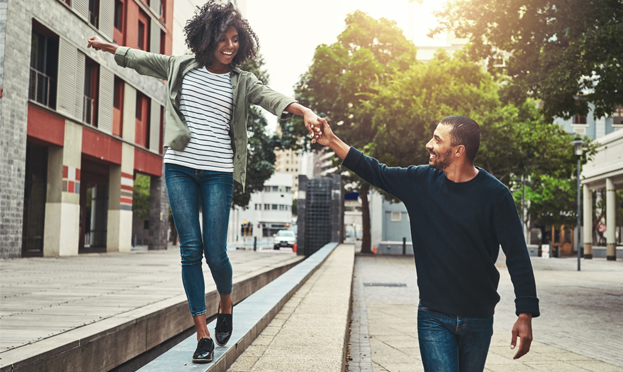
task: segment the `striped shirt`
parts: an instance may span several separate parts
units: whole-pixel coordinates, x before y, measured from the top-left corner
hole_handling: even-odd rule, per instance
[[[176,164],[196,169],[225,172],[233,172],[233,154],[230,135],[229,133],[233,107],[233,95],[230,74],[215,74],[210,72],[205,68],[200,68],[189,71],[183,78],[181,92],[180,111],[184,116],[191,134],[191,139],[184,151],[175,151],[168,147],[163,162]]]

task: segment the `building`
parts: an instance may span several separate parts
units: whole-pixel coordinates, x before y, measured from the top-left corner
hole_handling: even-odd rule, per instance
[[[290,228],[292,223],[292,174],[284,172],[276,172],[264,183],[264,191],[252,194],[249,204],[246,208],[236,207],[230,212],[229,233],[229,242],[239,242],[245,238],[258,237],[256,238],[271,237],[280,230],[286,230]]]
[[[583,229],[582,238],[585,258],[600,257],[605,257],[609,260],[615,260],[623,257],[622,235],[623,235],[622,221],[617,225],[616,217],[617,209],[623,207],[616,205],[616,192],[623,189],[623,131],[615,131],[599,138],[599,145],[596,156],[583,167],[581,181],[583,188]],[[606,207],[605,220],[596,222],[603,223],[606,247],[599,247],[595,238],[593,228],[594,224],[593,217],[593,190],[605,190]]]
[[[554,121],[564,127],[564,129],[570,133],[582,136],[586,136],[594,140],[598,139],[622,128],[623,128],[623,105],[618,105],[615,108],[615,112],[609,117],[595,118],[594,114],[594,105],[589,103],[590,112],[585,116],[576,115],[569,119],[556,118]]]
[[[87,38],[96,35],[109,42],[158,53],[171,54],[173,0],[38,0],[14,0],[0,2],[0,167],[0,250],[2,258],[33,256],[62,256],[88,252],[130,251],[131,247],[133,181],[137,173],[151,176],[149,231],[151,249],[165,249],[168,223],[168,202],[162,174],[162,153],[164,106],[167,96],[165,83],[118,66],[110,54],[87,49]]]
[[[300,152],[292,150],[279,150],[275,151],[276,157],[275,172],[282,173],[289,173],[292,178],[292,196],[296,197],[298,190],[298,180],[299,168]]]

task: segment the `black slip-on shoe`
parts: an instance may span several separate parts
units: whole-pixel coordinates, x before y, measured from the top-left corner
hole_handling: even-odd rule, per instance
[[[207,363],[212,362],[214,353],[214,342],[209,338],[202,338],[198,343],[197,348],[193,355],[193,363]]]
[[[216,343],[220,346],[225,346],[228,342],[232,334],[233,326],[233,314],[220,314],[220,304],[219,307],[219,312],[217,315],[217,323],[215,329],[215,337]]]

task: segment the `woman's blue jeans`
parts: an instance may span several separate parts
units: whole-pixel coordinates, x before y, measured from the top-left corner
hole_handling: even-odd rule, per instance
[[[169,200],[173,217],[180,241],[180,247],[183,285],[188,299],[191,315],[196,316],[206,314],[204,278],[202,268],[202,259],[204,254],[219,294],[226,295],[232,293],[232,267],[227,254],[227,234],[229,217],[233,196],[233,173],[202,170],[195,169],[165,162],[165,177]],[[199,221],[199,208],[200,204],[202,208],[203,226],[203,235]]]
[[[418,310],[418,337],[421,355],[425,371],[429,372],[474,372],[483,371],[493,331],[493,317],[487,318],[468,318],[440,313],[419,305]]]

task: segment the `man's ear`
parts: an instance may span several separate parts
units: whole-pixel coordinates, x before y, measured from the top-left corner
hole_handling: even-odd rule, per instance
[[[459,157],[465,154],[466,150],[464,145],[459,145],[454,152],[454,156]]]

